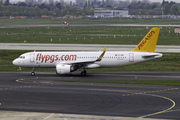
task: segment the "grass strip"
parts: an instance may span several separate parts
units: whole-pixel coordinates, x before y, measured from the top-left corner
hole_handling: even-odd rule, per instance
[[[61,80],[60,82],[78,82],[93,83],[107,83],[122,84],[138,84],[153,85],[165,85],[176,86],[180,86],[180,81],[94,81],[96,80],[90,81],[81,81],[67,80],[62,80],[64,81]],[[58,79],[57,81],[59,81]]]
[[[112,26],[107,26],[91,27],[93,26],[85,27],[75,27],[67,26],[65,27],[36,27],[28,28],[30,27],[20,28],[0,28],[0,43],[25,43],[23,42],[30,43],[37,43],[58,44],[104,44],[125,45],[137,45],[144,37],[149,31],[152,27],[147,28],[145,27],[134,27],[116,26],[118,27]],[[169,34],[169,27],[163,27],[160,31],[159,38],[157,44],[158,45],[180,45],[179,38],[180,40],[180,35],[176,33],[174,33],[174,27],[171,27],[170,31],[171,31]]]

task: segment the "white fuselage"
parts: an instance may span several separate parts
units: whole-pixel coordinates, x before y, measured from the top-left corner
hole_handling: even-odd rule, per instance
[[[102,51],[98,51],[100,52],[31,52],[23,54],[18,58],[13,61],[13,64],[20,67],[40,68],[55,68],[57,64],[71,64],[80,62],[82,64],[87,61],[94,61],[101,55]],[[85,68],[89,68],[108,67],[115,67],[129,65],[138,63],[162,57],[162,54],[158,53],[140,52],[128,52],[116,51],[112,51],[108,52],[108,50],[104,55],[101,61],[91,62],[93,63],[89,62],[83,67]],[[154,57],[142,57],[145,55],[150,55]]]

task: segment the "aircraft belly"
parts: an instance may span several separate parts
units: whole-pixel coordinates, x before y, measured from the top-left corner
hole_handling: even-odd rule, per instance
[[[127,61],[121,60],[122,61],[116,60],[109,60],[108,62],[106,61],[102,61],[98,64],[102,67],[115,67],[122,66],[128,63],[125,62]]]
[[[55,68],[57,66],[55,64],[51,63],[40,63],[39,67],[46,68]]]

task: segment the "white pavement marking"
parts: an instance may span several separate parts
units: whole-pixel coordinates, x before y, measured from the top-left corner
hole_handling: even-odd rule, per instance
[[[69,119],[65,118],[63,114],[59,114],[59,115],[63,120],[67,120]]]
[[[112,116],[107,116],[93,115],[89,115],[73,114],[51,113],[47,113],[31,112],[24,112],[8,111],[0,111],[0,120],[133,120],[137,118],[129,117]],[[163,119],[149,118],[139,118],[136,120],[161,120]],[[171,119],[167,119],[165,120],[169,120]]]
[[[167,49],[170,50],[180,50],[180,49]]]
[[[51,114],[42,120],[46,120],[52,117],[53,115],[54,117],[54,113]]]

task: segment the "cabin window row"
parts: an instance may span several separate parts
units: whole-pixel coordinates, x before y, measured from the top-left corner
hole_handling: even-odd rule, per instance
[[[98,57],[76,57],[79,58],[83,58],[81,59],[86,58],[100,58]],[[127,58],[125,57],[102,57],[105,58]],[[37,59],[40,58],[47,58],[45,57],[36,57]],[[25,59],[25,57],[23,56],[21,56],[19,57]],[[49,58],[58,58],[56,57],[46,57]],[[59,58],[61,58],[60,56]],[[64,55],[64,57],[65,57],[65,56]]]
[[[105,58],[127,58],[125,57],[102,57]],[[79,58],[100,58],[98,57],[76,57]]]

